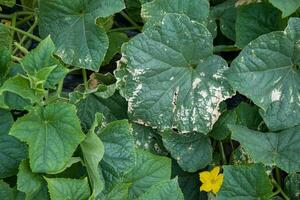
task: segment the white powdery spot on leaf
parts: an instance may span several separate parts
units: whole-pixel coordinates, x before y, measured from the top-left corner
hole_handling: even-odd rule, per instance
[[[199,78],[197,78],[193,81],[192,86],[193,90],[197,88],[201,81],[201,79]]]
[[[134,101],[135,99],[138,95],[142,89],[142,84],[138,84],[135,90],[132,95],[133,96],[129,98],[128,101],[128,112],[131,113],[133,112],[135,106],[138,106],[134,104]]]
[[[277,90],[279,89],[274,89],[271,94],[271,100],[272,102],[277,101],[279,101],[281,97],[282,94],[281,91]]]

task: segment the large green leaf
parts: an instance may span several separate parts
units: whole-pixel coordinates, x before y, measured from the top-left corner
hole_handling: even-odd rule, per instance
[[[291,199],[292,200],[298,200],[300,197],[300,174],[296,174],[296,173],[294,174],[289,174],[285,179],[285,191],[289,196]]]
[[[281,32],[274,32],[261,36],[245,47],[241,53],[233,62],[227,74],[227,76],[233,88],[250,98],[254,103],[263,109],[261,113],[268,127],[272,130],[280,130],[298,125],[300,121],[300,87],[299,89],[300,81],[299,70],[300,60],[298,44],[300,40],[300,19],[296,18],[291,18],[285,31]]]
[[[10,30],[1,23],[0,26],[0,47],[2,48],[6,48],[8,49],[10,45],[11,41],[11,35]],[[1,0],[0,1],[1,3]]]
[[[123,0],[117,0],[113,1],[109,0],[101,0],[97,1],[91,0],[84,1],[78,0],[71,1],[65,0],[48,0],[46,1],[40,1],[39,7],[40,15],[39,27],[41,35],[45,37],[50,34],[57,48],[56,54],[66,63],[79,67],[93,70],[94,71],[98,71],[101,63],[105,56],[108,46],[108,38],[103,27],[98,26],[95,24],[97,17],[107,17],[122,10],[125,6]]]
[[[55,86],[65,75],[68,71],[69,70],[65,68],[60,64],[58,60],[53,57],[53,54],[55,50],[55,47],[50,37],[48,37],[42,41],[39,45],[21,60],[21,65],[24,70],[27,74],[29,76],[33,78],[35,82],[41,81],[44,82],[46,87],[55,87]],[[47,79],[41,80],[40,79],[40,74],[46,69],[50,67],[54,67],[49,74],[45,78]]]
[[[82,180],[78,179],[58,178],[46,178],[48,185],[51,200],[86,200],[89,198],[90,194],[90,190],[87,178],[81,179]]]
[[[165,147],[170,152],[172,156],[177,162],[183,170],[190,172],[194,172],[207,166],[212,160],[212,148],[211,143],[209,137],[200,133],[178,134],[172,131],[166,131],[160,135],[162,135],[162,139]]]
[[[119,184],[114,187],[110,192],[104,195],[104,194],[100,196],[97,200],[128,200],[128,189],[129,191],[130,184],[126,184],[122,183],[124,184]]]
[[[12,188],[10,188],[10,186],[2,180],[0,180],[0,199],[11,200],[15,200],[15,196],[14,192]]]
[[[270,2],[271,3],[276,7],[282,11],[282,17],[286,17],[290,15],[296,11],[300,6],[300,0],[269,0]]]
[[[168,199],[177,200],[184,200],[184,197],[180,188],[178,184],[177,178],[175,178],[175,179],[167,181],[154,185],[138,198],[140,200],[149,200],[153,199],[158,200],[164,200]]]
[[[157,25],[161,23],[165,15],[169,13],[185,14],[192,20],[205,24],[209,14],[209,4],[208,0],[192,0],[187,3],[185,1],[181,0],[155,0],[150,2],[149,2],[142,5],[142,9],[141,14],[143,18],[147,23],[146,26],[150,26]]]
[[[103,157],[104,153],[104,146],[102,142],[99,137],[95,134],[95,128],[102,124],[103,116],[102,114],[96,114],[95,119],[95,121],[92,127],[86,136],[85,140],[80,144],[80,145],[83,155],[89,178],[93,187],[93,194],[95,197],[101,192],[104,187],[104,183],[102,182],[100,174],[98,170],[98,166]]]
[[[166,181],[170,179],[171,173],[171,160],[166,157],[157,156],[143,150],[137,150],[137,162],[134,168],[129,173],[125,175],[125,182],[132,184],[129,190],[129,199],[135,199],[143,193],[152,186],[162,181]]]
[[[76,115],[76,107],[70,104],[64,103],[58,103],[54,104],[50,104],[45,107],[35,107],[26,115],[18,119],[13,125],[10,131],[10,134],[25,142],[29,145],[29,151],[30,167],[34,173],[54,173],[64,168],[67,164],[79,144],[84,138],[84,134],[82,133],[79,120]]]
[[[105,163],[105,165],[109,165],[117,174],[121,174],[126,173],[131,170],[134,166],[136,161],[136,154],[135,150],[134,139],[132,135],[132,129],[130,125],[127,120],[122,120],[120,121],[116,121],[112,122],[105,127],[98,135],[103,142],[105,151],[104,152],[103,161],[102,159],[101,164]]]
[[[236,26],[235,28],[236,32],[236,45],[241,48],[245,46],[250,42],[255,39],[259,36],[277,30],[281,30],[281,15],[280,11],[268,3],[258,3],[256,4],[251,4],[244,6],[239,7],[237,11]]]
[[[3,178],[8,177],[14,175],[17,173],[18,167],[21,161],[27,157],[27,152],[26,145],[21,142],[15,138],[11,136],[7,135],[1,135],[0,138],[0,161],[1,159],[0,166],[0,178]]]
[[[300,163],[299,156],[300,146],[296,144],[300,143],[300,134],[298,134],[300,127],[296,127],[277,133],[263,133],[251,130],[245,127],[241,126],[229,126],[232,132],[232,138],[240,142],[243,147],[255,162],[261,162],[267,165],[276,165],[282,169],[288,172],[300,172]]]
[[[272,189],[272,185],[265,171],[266,169],[260,164],[254,164],[256,165],[242,166],[243,165],[237,166],[223,166],[224,172],[224,181],[220,190],[217,195],[217,200],[226,200],[230,199],[235,200],[254,200],[258,199],[263,200],[269,200],[273,196]]]
[[[162,130],[173,128],[185,133],[194,131],[206,133],[210,130],[219,117],[219,104],[225,99],[231,96],[232,92],[227,82],[222,76],[227,67],[227,63],[221,57],[213,55],[213,50],[212,37],[208,30],[202,25],[196,22],[192,21],[184,15],[172,14],[167,14],[164,18],[160,27],[147,29],[144,33],[140,34],[131,40],[128,44],[123,47],[124,60],[128,60],[127,65],[127,69],[130,74],[126,80],[125,89],[125,95],[128,101],[128,111],[133,121],[138,123],[147,125]],[[118,77],[119,80],[124,80],[123,77]]]

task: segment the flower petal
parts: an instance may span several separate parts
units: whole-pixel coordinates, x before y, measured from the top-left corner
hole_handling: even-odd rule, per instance
[[[203,184],[204,183],[210,182],[211,178],[211,176],[210,172],[206,171],[199,173],[200,180]]]
[[[224,176],[223,174],[219,174],[216,179],[216,181],[214,185],[212,186],[212,190],[215,195],[220,189],[222,185]]]
[[[207,183],[202,184],[201,188],[200,186],[200,191],[210,192],[212,189],[212,185],[210,182]]]
[[[211,170],[210,174],[211,172],[211,177],[215,178],[216,177],[217,177],[220,171],[220,167],[218,166],[216,167],[215,167]]]

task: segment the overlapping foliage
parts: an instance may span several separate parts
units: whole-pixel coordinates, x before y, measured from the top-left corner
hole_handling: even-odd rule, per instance
[[[0,199],[9,200],[22,199],[83,200],[170,199],[174,200],[215,199],[267,199],[299,199],[300,165],[300,35],[299,0],[113,0],[49,0],[29,1],[0,0],[0,121]],[[198,173],[215,167],[221,165],[224,181],[218,194],[201,192]]]

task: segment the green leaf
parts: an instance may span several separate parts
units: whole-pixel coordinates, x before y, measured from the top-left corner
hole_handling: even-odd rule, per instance
[[[2,109],[0,109],[0,136],[4,135],[8,135],[9,131],[11,127],[14,122],[14,121],[13,117],[10,111]]]
[[[282,11],[282,16],[283,18],[288,16],[295,12],[299,7],[300,5],[300,0],[283,0],[285,1],[279,0],[269,0],[271,4],[276,7]]]
[[[209,2],[206,0],[192,0],[188,2],[190,3],[185,3],[181,0],[155,0],[148,3],[143,4],[141,14],[144,20],[147,22],[146,25],[147,26],[159,25],[163,20],[164,16],[169,13],[184,14],[186,15],[192,20],[205,24],[209,14]]]
[[[15,4],[16,3],[15,0],[0,0],[0,4],[10,7],[13,7]]]
[[[257,129],[261,122],[263,121],[259,114],[259,109],[257,106],[248,104],[244,102],[241,102],[237,108],[235,108],[235,112],[237,117],[237,124],[246,126],[250,129]]]
[[[109,34],[108,32],[109,43],[109,47],[106,54],[103,65],[104,64],[109,64],[109,63],[113,58],[116,54],[121,52],[121,48],[122,44],[128,41],[129,40],[127,35],[125,33],[119,32],[110,32]]]
[[[101,125],[103,119],[103,115],[98,113],[95,117],[95,121],[91,129],[88,134],[87,134],[85,139],[80,145],[83,154],[84,160],[87,170],[93,189],[93,195],[96,197],[102,191],[104,187],[104,183],[102,182],[101,177],[98,170],[98,166],[103,157],[104,153],[104,146],[102,142],[99,137],[95,134],[95,128],[100,125]]]
[[[76,103],[76,106],[78,110],[78,117],[80,118],[83,129],[84,130],[89,130],[89,129],[94,121],[95,115],[97,112],[102,113],[105,117],[105,121],[109,122],[120,119],[126,119],[127,117],[126,107],[127,108],[126,102],[120,95],[116,94],[107,99],[99,97],[94,94],[89,94],[83,99]]]
[[[171,161],[168,157],[157,156],[143,150],[137,150],[137,162],[134,168],[129,173],[125,175],[125,182],[132,184],[129,190],[129,199],[133,199],[139,196],[152,186],[162,181],[169,181],[171,174]]]
[[[296,172],[300,171],[300,162],[298,158],[299,156],[300,146],[296,144],[300,143],[300,135],[297,133],[300,131],[300,127],[292,128],[281,132],[275,133],[263,133],[251,130],[242,126],[235,126],[233,125],[229,127],[232,132],[232,138],[240,142],[242,146],[250,156],[255,162],[261,162],[267,165],[275,165],[288,172]]]
[[[90,190],[87,178],[82,179],[78,179],[58,178],[45,178],[48,184],[49,191],[51,199],[52,200],[86,200],[89,198],[90,194]]]
[[[213,7],[211,11],[213,18],[219,20],[220,25],[220,29],[223,34],[228,38],[234,41],[236,40],[236,31],[235,27],[236,21],[237,10],[235,6],[236,1],[234,0],[228,0],[223,3],[217,5]]]
[[[116,0],[112,2],[111,0],[104,0],[96,1],[90,0],[86,1],[76,0],[71,2],[67,0],[51,0],[47,1],[41,1],[39,5],[40,16],[39,25],[41,35],[45,37],[50,34],[57,48],[56,54],[66,63],[72,65],[82,68],[98,71],[108,48],[108,38],[103,27],[95,25],[95,22],[98,17],[107,17],[122,10],[125,6],[123,0]]]
[[[285,191],[289,196],[291,199],[292,200],[298,200],[300,196],[300,174],[289,174],[285,179]]]
[[[103,160],[101,161],[101,165],[104,163],[109,166],[118,174],[122,174],[126,173],[131,170],[134,166],[136,161],[136,154],[135,150],[134,139],[132,135],[132,129],[130,125],[127,120],[116,121],[112,122],[105,127],[98,135],[103,143],[105,151],[104,152]]]
[[[128,111],[133,121],[137,123],[147,125],[160,130],[165,130],[171,128],[178,129],[180,133],[185,133],[195,131],[203,133],[208,133],[220,115],[219,110],[219,104],[224,100],[232,95],[231,89],[223,77],[223,73],[227,68],[227,63],[221,57],[213,55],[213,50],[212,37],[209,31],[202,25],[196,22],[192,21],[184,15],[172,14],[167,14],[164,18],[160,27],[148,29],[143,33],[133,38],[128,44],[123,47],[124,60],[128,59],[127,69],[130,74],[125,81],[127,81],[125,85],[127,92],[126,97],[128,101]],[[120,80],[124,80],[123,77],[116,77]]]
[[[281,30],[281,23],[282,25],[281,15],[280,11],[268,3],[257,3],[251,4],[245,6],[241,6],[237,9],[236,28],[235,26],[236,34],[236,45],[241,48],[245,47],[247,44],[261,35],[277,30]]]
[[[8,72],[9,72],[10,60],[10,53],[8,49],[6,48],[0,47],[0,87],[7,78]],[[1,31],[0,33],[1,35]]]
[[[178,134],[172,131],[166,131],[161,134],[164,145],[166,149],[170,152],[172,156],[177,162],[181,168],[185,171],[192,172],[196,172],[196,171],[205,167],[212,161],[212,148],[211,143],[209,137],[200,133]]]
[[[0,89],[0,95],[4,95],[3,94],[8,92],[13,93],[23,98],[31,101],[31,103],[38,103],[42,102],[42,98],[43,98],[45,91],[41,90],[36,90],[31,88],[30,81],[26,78],[20,75],[17,75],[5,81],[1,88]]]
[[[140,200],[151,200],[149,199],[162,200],[168,199],[177,200],[184,200],[184,197],[180,188],[178,184],[177,178],[173,178],[175,179],[167,181],[154,185],[138,198]]]
[[[27,198],[31,196],[36,192],[40,190],[44,181],[41,175],[32,173],[31,168],[30,170],[29,164],[27,160],[23,160],[25,161],[22,161],[19,167],[18,177],[17,178],[17,189],[25,193]]]
[[[131,184],[126,184],[122,183],[124,184],[119,184],[114,187],[108,194],[103,195],[96,199],[101,200],[128,200],[128,192],[130,185]]]
[[[8,49],[11,43],[11,39],[12,41],[10,30],[1,23],[0,26],[0,47],[3,48],[3,47]],[[1,0],[0,1],[0,5],[1,3],[1,1],[3,2],[3,0]],[[7,2],[9,1],[11,0],[7,0]]]
[[[26,115],[18,119],[13,125],[11,129],[10,134],[25,142],[29,145],[29,151],[30,167],[34,173],[54,173],[63,169],[71,158],[73,153],[79,144],[84,138],[84,134],[82,133],[79,120],[76,115],[76,109],[74,105],[63,103],[57,103],[55,104],[50,104],[45,107],[35,107]]]
[[[221,189],[217,195],[217,200],[226,200],[230,199],[235,200],[256,200],[254,199],[269,200],[273,196],[272,189],[272,185],[265,171],[266,169],[260,164],[254,164],[256,165],[241,166],[243,165],[235,166],[223,166],[224,172],[224,180]]]
[[[54,88],[57,83],[67,74],[68,70],[61,65],[59,61],[53,57],[53,54],[55,50],[55,46],[50,37],[48,37],[45,39],[34,49],[27,55],[21,60],[21,65],[24,70],[28,75],[29,76],[38,79],[34,81],[42,81],[46,83],[45,86],[48,87]],[[49,71],[48,71],[49,67],[54,68]],[[46,74],[42,72],[44,71],[45,72],[47,69]],[[40,75],[45,74],[44,77]]]
[[[261,114],[270,130],[281,130],[298,125],[300,120],[300,110],[299,87],[300,83],[299,68],[300,61],[298,44],[300,40],[300,19],[296,18],[290,18],[288,27],[282,32],[274,32],[261,36],[246,46],[240,54],[232,63],[230,68],[227,72],[227,77],[233,88],[248,97],[257,105],[262,108]]]
[[[27,157],[27,150],[26,145],[15,138],[11,136],[7,135],[1,135],[0,138],[0,161],[1,159],[0,166],[0,178],[3,178],[11,176],[16,174],[18,169],[18,167],[21,161]]]
[[[2,180],[0,180],[0,199],[7,200],[15,200],[15,195],[13,189],[9,187],[9,185]]]

